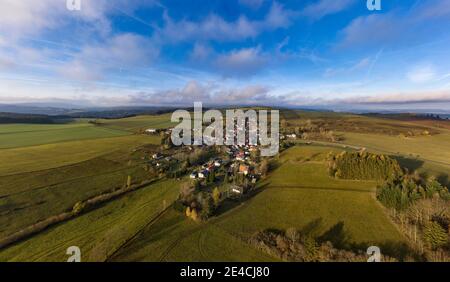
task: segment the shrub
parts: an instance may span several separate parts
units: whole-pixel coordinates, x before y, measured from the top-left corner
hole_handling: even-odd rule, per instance
[[[434,221],[430,221],[425,227],[424,232],[424,240],[428,245],[430,247],[435,250],[446,245],[447,243],[448,237],[446,232],[442,226],[438,223]]]
[[[78,202],[73,206],[72,213],[72,214],[77,215],[81,213],[86,207],[86,203],[82,202]]]
[[[218,188],[216,187],[215,187],[212,193],[212,198],[214,202],[214,205],[217,207],[219,204],[221,196],[221,194]]]

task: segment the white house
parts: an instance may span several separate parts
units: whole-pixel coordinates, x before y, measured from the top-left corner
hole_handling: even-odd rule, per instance
[[[208,170],[204,170],[198,173],[198,178],[204,179],[205,178],[208,176],[209,172]]]

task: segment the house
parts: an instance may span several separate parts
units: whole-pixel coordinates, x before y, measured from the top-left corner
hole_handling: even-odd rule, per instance
[[[241,164],[239,167],[239,172],[245,174],[243,175],[247,175],[249,172],[249,166],[247,165]]]
[[[243,152],[239,152],[236,156],[236,160],[240,161],[244,161],[245,157],[245,153]]]
[[[232,184],[228,186],[228,190],[227,192],[228,196],[236,197],[241,197],[245,192],[243,187],[236,185]]]
[[[295,134],[288,134],[287,137],[293,139],[297,138],[297,135]]]
[[[213,170],[214,170],[215,167],[213,163],[209,164],[207,164],[205,168],[205,170],[209,172]]]
[[[157,133],[157,129],[149,128],[150,129],[146,129],[145,132],[149,134],[153,134]]]
[[[152,158],[156,160],[161,159],[163,157],[160,153],[156,153],[152,155]]]
[[[196,179],[198,175],[198,173],[194,171],[194,172],[191,173],[190,176],[191,179]]]
[[[250,146],[249,150],[250,152],[254,152],[258,150],[259,149],[255,146]]]
[[[198,173],[198,178],[202,179],[206,178],[209,174],[209,171],[207,170],[202,170],[202,171]]]

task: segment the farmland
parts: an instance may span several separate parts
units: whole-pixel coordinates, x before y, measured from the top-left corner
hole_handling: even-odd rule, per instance
[[[195,222],[170,206],[177,199],[181,184],[189,180],[184,177],[173,179],[164,178],[103,204],[72,219],[50,227],[44,231],[16,243],[0,251],[0,261],[63,261],[68,258],[64,250],[73,245],[81,247],[83,260],[89,261],[277,261],[281,258],[265,253],[248,242],[258,232],[266,230],[285,230],[289,228],[312,232],[318,237],[330,236],[332,243],[363,251],[370,245],[380,245],[387,254],[401,259],[405,254],[407,240],[387,215],[375,197],[377,181],[345,180],[329,177],[327,170],[327,154],[363,147],[371,152],[387,154],[397,158],[402,165],[425,175],[436,175],[445,185],[450,171],[450,132],[444,127],[427,127],[427,123],[334,113],[288,111],[283,113],[289,127],[303,126],[306,119],[324,128],[332,128],[342,139],[337,142],[304,140],[275,157],[276,165],[266,178],[257,183],[256,192],[244,202],[225,200],[215,216],[203,222]],[[128,175],[134,185],[153,178],[144,165],[151,153],[160,151],[160,135],[142,135],[143,128],[173,128],[169,114],[155,116],[141,116],[119,119],[96,119],[94,123],[86,119],[54,124],[0,124],[0,239],[48,217],[70,210],[78,202],[125,187]],[[142,154],[136,149],[144,147],[146,153]],[[431,134],[423,135],[424,130]]]
[[[59,125],[35,125],[31,127],[28,125],[14,125],[0,126],[1,130],[0,139],[0,149],[15,148],[49,144],[71,141],[95,139],[116,137],[129,135],[130,133],[123,130],[113,129],[105,127],[100,127],[92,125],[86,122],[76,122],[72,123]]]
[[[289,149],[280,158],[283,163],[261,186],[261,192],[248,201],[214,219],[209,224],[198,224],[184,221],[182,215],[170,214],[163,217],[154,225],[148,228],[116,256],[113,260],[134,260],[153,261],[157,260],[180,261],[212,261],[224,259],[235,261],[264,261],[277,260],[244,243],[245,239],[259,231],[270,228],[275,229],[283,229],[291,227],[303,229],[315,224],[315,232],[320,235],[339,223],[344,222],[343,234],[350,242],[364,246],[376,243],[380,245],[393,246],[402,246],[403,240],[401,235],[381,211],[373,196],[374,182],[350,181],[336,181],[327,175],[323,157],[331,150],[325,147],[310,147],[306,146]]]
[[[65,251],[69,246],[76,245],[82,249],[85,260],[102,261],[129,238],[150,222],[163,210],[164,201],[169,202],[173,201],[179,192],[174,182],[164,181],[146,187],[107,204],[101,208],[42,233],[20,244],[14,245],[6,251],[0,253],[0,261],[10,260],[15,261],[63,261],[66,256]]]
[[[0,156],[0,236],[6,236],[36,222],[70,209],[77,202],[118,188],[126,183],[128,175],[132,175],[134,183],[146,179],[147,174],[138,162],[130,162],[133,148],[147,144],[153,146],[159,144],[159,136],[151,136],[135,135],[125,130],[95,126],[85,121],[78,121],[72,123],[43,125],[11,124],[0,126],[2,141],[10,140],[14,148],[2,148]],[[17,143],[12,142],[17,139]]]

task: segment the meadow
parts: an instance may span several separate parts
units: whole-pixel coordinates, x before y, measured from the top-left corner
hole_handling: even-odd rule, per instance
[[[56,143],[70,141],[105,138],[130,135],[130,133],[124,130],[95,126],[85,121],[77,121],[64,124],[40,125],[14,124],[0,125],[0,149],[14,148],[39,145]]]
[[[102,119],[96,120],[104,127],[110,128],[112,129],[123,130],[131,132],[136,132],[140,129],[153,128],[157,129],[174,127],[177,123],[171,123],[171,114],[164,114],[160,115],[144,115],[133,117],[126,118],[122,119]]]
[[[179,195],[178,182],[171,180],[166,180],[149,185],[108,203],[101,207],[74,219],[56,226],[27,240],[0,251],[0,261],[67,261],[66,249],[71,246],[78,246],[82,251],[82,261],[103,261],[131,237],[148,224],[163,211],[164,202],[170,203]]]
[[[350,145],[365,147],[368,151],[392,155],[403,165],[424,174],[437,176],[444,185],[450,173],[450,133],[445,126],[428,128],[432,135],[406,137],[401,133],[411,131],[419,133],[427,128],[424,124],[348,114],[295,111],[286,111],[281,113],[292,126],[299,125],[306,119],[318,120],[322,126],[334,127],[345,139],[338,143],[322,142],[296,145],[277,156],[277,166],[264,181],[258,183],[258,193],[242,203],[227,200],[219,210],[219,214],[206,222],[195,222],[168,206],[178,197],[181,181],[162,180],[125,195],[71,220],[61,223],[27,239],[0,250],[0,261],[66,261],[66,248],[75,244],[81,248],[83,261],[274,261],[278,260],[248,244],[248,239],[257,233],[266,229],[284,230],[291,227],[320,236],[332,233],[330,240],[334,243],[344,243],[362,250],[375,243],[390,255],[402,255],[406,240],[391,221],[375,198],[376,181],[339,180],[328,176],[326,160],[328,153],[354,149]],[[148,172],[144,169],[141,155],[136,155],[135,149],[144,145],[156,152],[160,144],[160,135],[139,135],[143,129],[173,127],[169,114],[157,116],[140,116],[121,119],[97,119],[94,124],[85,119],[62,124],[0,124],[0,238],[47,217],[71,209],[76,202],[116,189],[126,183],[128,174],[132,176],[133,183],[139,183],[148,178]],[[169,208],[161,214],[164,207]]]
[[[84,120],[77,120],[71,123],[59,124],[10,124],[0,125],[0,139],[3,143],[6,139],[12,141],[8,146],[1,143],[4,147],[15,147],[0,149],[0,237],[7,236],[41,220],[71,209],[75,203],[121,187],[127,182],[127,176],[132,176],[132,183],[139,183],[144,180],[148,179],[149,175],[139,161],[133,160],[132,155],[134,148],[144,145],[157,147],[160,142],[159,136],[136,135],[124,130],[96,126]]]
[[[386,251],[396,254],[405,241],[401,234],[382,211],[374,196],[375,182],[336,180],[328,177],[324,158],[332,148],[309,146],[298,146],[285,151],[280,158],[281,165],[260,186],[261,191],[252,198],[236,207],[229,208],[225,206],[219,216],[205,223],[196,223],[186,219],[182,214],[167,214],[129,243],[111,259],[117,261],[242,261],[268,261],[277,260],[245,243],[248,238],[260,231],[267,229],[278,229],[283,230],[292,227],[302,230],[311,229],[319,237],[336,226],[342,227],[340,234],[336,234],[335,240],[345,240],[349,243],[357,245],[363,249],[375,244],[385,247]]]

